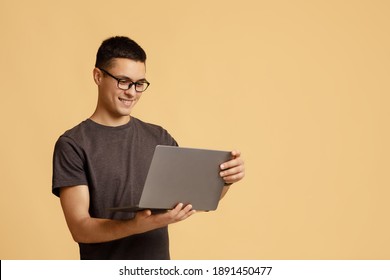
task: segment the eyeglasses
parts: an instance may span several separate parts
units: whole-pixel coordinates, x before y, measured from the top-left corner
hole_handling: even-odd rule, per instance
[[[150,84],[148,81],[144,80],[133,82],[131,80],[127,79],[121,79],[114,76],[104,69],[98,68],[100,70],[111,77],[117,81],[117,87],[122,90],[127,90],[131,88],[134,84],[135,90],[138,93],[144,92],[147,89]]]

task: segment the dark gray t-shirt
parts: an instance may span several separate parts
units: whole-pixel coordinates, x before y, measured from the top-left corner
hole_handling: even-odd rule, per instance
[[[59,188],[78,185],[88,185],[90,198],[89,214],[94,218],[123,219],[130,219],[134,217],[133,213],[119,212],[112,212],[107,209],[112,207],[137,204],[139,200],[146,177],[156,145],[168,145],[177,146],[176,141],[162,127],[142,122],[136,118],[132,117],[130,122],[124,125],[116,127],[103,126],[88,119],[63,134],[56,143],[53,160],[53,180],[52,193],[59,196]],[[169,259],[169,243],[167,227],[109,242],[88,244],[79,243],[81,259]]]

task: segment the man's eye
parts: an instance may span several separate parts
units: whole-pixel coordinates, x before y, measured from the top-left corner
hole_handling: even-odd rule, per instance
[[[127,80],[119,80],[119,84],[122,85],[129,85],[131,82]]]

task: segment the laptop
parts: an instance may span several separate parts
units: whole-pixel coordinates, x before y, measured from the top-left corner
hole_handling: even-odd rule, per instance
[[[220,168],[220,164],[227,161],[231,158],[231,152],[225,151],[177,147],[171,146],[157,145],[155,150],[140,199],[138,205],[127,205],[110,208],[111,211],[117,211],[134,212],[142,210],[149,209],[153,212],[162,212],[173,208],[180,202],[185,205],[191,204],[194,210],[203,211],[209,211],[216,210],[218,205],[224,184],[223,179],[219,176]]]

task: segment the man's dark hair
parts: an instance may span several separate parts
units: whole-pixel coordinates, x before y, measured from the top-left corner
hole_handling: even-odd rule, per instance
[[[139,62],[146,62],[146,54],[144,50],[133,40],[127,37],[121,36],[116,36],[104,40],[99,48],[96,56],[96,60],[95,67],[104,69],[109,67],[113,59],[118,58],[127,58]]]

